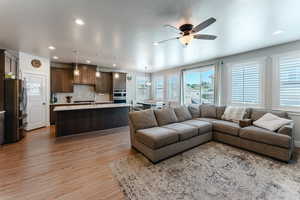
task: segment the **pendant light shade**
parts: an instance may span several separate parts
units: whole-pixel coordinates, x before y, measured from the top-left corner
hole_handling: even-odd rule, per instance
[[[145,86],[147,87],[151,87],[151,82],[147,80],[147,65],[145,68],[145,78],[146,82],[145,80]]]
[[[78,68],[78,52],[76,51],[74,51],[75,55],[75,59],[76,65],[74,71],[74,76],[79,76],[80,74],[80,72]]]
[[[99,67],[96,68],[96,73],[95,74],[96,78],[100,78],[101,76],[101,74],[99,70]]]

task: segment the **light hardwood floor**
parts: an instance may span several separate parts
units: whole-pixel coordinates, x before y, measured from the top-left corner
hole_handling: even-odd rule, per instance
[[[130,148],[129,128],[122,128],[112,131],[108,131],[112,134],[98,134],[80,135],[63,138],[54,138],[54,127],[48,127],[27,133],[27,137],[20,142],[0,147],[0,200],[16,200],[20,199],[25,200],[34,200],[38,199],[49,200],[74,200],[78,199],[82,200],[89,199],[123,199],[124,197],[116,180],[113,176],[109,167],[110,162],[136,152]]]

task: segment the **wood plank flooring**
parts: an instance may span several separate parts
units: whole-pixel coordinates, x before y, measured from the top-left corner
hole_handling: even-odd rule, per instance
[[[25,200],[74,200],[78,199],[82,200],[89,199],[125,199],[116,180],[113,176],[109,167],[110,162],[136,152],[130,148],[129,129],[126,127],[108,131],[106,132],[111,134],[97,134],[81,135],[59,138],[54,138],[54,126],[27,133],[27,137],[18,143],[6,145],[0,148],[0,200],[16,200],[20,199]]]

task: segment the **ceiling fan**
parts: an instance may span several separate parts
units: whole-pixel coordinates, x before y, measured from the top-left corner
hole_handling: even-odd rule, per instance
[[[206,28],[215,22],[216,22],[216,19],[212,17],[208,19],[196,26],[195,26],[192,24],[184,24],[177,28],[171,25],[164,25],[165,28],[167,28],[171,29],[176,32],[176,33],[182,35],[177,37],[176,37],[160,41],[152,43],[155,45],[159,45],[159,44],[173,40],[179,40],[183,45],[188,46],[194,38],[195,39],[210,40],[214,40],[218,37],[214,35],[202,34],[195,34],[202,30]]]

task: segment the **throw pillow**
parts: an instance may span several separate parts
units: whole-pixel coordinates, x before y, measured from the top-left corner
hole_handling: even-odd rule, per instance
[[[264,128],[271,131],[274,131],[285,125],[289,124],[290,123],[294,121],[288,119],[282,118],[279,117],[270,113],[267,113],[257,120],[253,122],[254,125],[258,127]]]
[[[237,107],[233,106],[229,106],[227,107],[226,107],[225,111],[222,117],[222,119],[229,121],[238,122],[243,119],[246,111],[246,108],[244,107]]]

